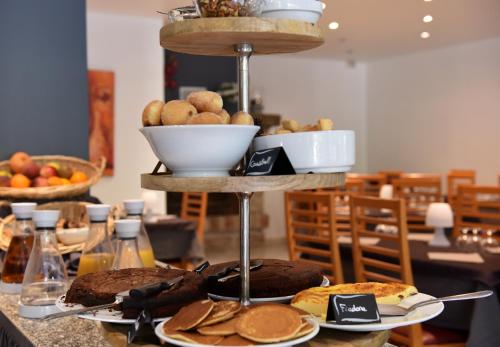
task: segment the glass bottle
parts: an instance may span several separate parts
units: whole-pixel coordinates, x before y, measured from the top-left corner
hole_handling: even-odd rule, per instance
[[[110,239],[108,231],[108,218],[110,209],[110,205],[98,204],[87,205],[87,213],[90,221],[88,237],[84,245],[77,273],[77,277],[88,273],[110,270],[114,259],[114,253],[113,246]]]
[[[12,236],[4,261],[0,285],[0,292],[10,294],[19,294],[21,291],[24,274],[32,248],[34,236],[34,227],[32,219],[33,211],[36,207],[36,203],[12,203],[11,207],[16,219],[14,225]]]
[[[143,216],[144,204],[144,200],[140,199],[130,199],[123,202],[127,215],[126,219],[138,220],[141,222],[140,229],[138,237],[139,253],[141,257],[144,267],[155,267],[155,259],[153,250],[147,233],[144,225]]]
[[[33,218],[36,229],[35,230],[34,240],[32,249],[24,276],[20,301],[19,311],[19,315],[26,318],[38,318],[51,313],[59,312],[55,305],[56,300],[66,292],[67,280],[67,272],[61,255],[58,249],[55,231],[56,223],[59,217],[59,211],[51,210],[38,210],[33,212]]]
[[[115,222],[115,228],[118,239],[118,246],[112,268],[114,270],[129,268],[140,268],[145,267],[139,254],[138,237],[140,232],[141,224],[141,220],[133,220],[127,219],[125,220],[119,220]]]

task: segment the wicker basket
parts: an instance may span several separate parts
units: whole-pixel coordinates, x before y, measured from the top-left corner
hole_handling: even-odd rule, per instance
[[[34,156],[30,157],[41,166],[50,162],[57,162],[68,166],[74,170],[78,170],[84,172],[89,179],[85,182],[66,185],[43,187],[13,188],[14,187],[0,187],[0,197],[11,199],[53,199],[74,196],[84,194],[93,185],[98,182],[101,177],[106,165],[106,161],[104,157],[100,160],[100,162],[97,166],[87,161],[78,158],[66,156],[53,155],[49,156]],[[9,161],[2,161],[0,164],[0,170],[10,170]]]

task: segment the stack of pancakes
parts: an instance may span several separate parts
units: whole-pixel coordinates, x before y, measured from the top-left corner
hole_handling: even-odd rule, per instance
[[[230,301],[214,302],[210,300],[201,300],[184,307],[171,319],[164,324],[163,329],[166,336],[186,342],[208,345],[233,346],[248,346],[292,340],[308,334],[314,330],[314,326],[303,318],[309,314],[286,305],[276,304],[264,304],[253,306],[249,308],[241,308],[239,303]]]

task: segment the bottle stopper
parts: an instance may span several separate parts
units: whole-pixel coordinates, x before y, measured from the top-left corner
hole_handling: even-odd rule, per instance
[[[32,219],[33,213],[33,211],[37,205],[36,203],[26,202],[28,203],[12,203],[11,206],[13,213],[15,216],[17,220],[30,219]]]
[[[108,218],[110,209],[110,205],[104,204],[94,204],[90,205],[86,205],[87,213],[91,222],[106,222]]]
[[[54,228],[59,218],[60,211],[58,210],[37,210],[33,211],[33,220],[37,228]]]
[[[124,200],[123,204],[127,214],[130,215],[139,215],[143,213],[145,203],[144,200],[140,199],[131,199],[127,200]]]
[[[141,225],[141,221],[139,220],[125,219],[123,220],[119,220],[115,222],[115,229],[117,233],[119,239],[128,239],[135,238],[138,236],[140,229]]]

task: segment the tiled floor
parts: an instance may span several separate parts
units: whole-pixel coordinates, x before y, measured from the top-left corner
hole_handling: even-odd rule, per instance
[[[212,240],[206,243],[205,252],[207,260],[212,264],[239,259],[239,244],[238,240],[223,240],[219,239],[218,241]],[[288,259],[288,253],[286,239],[275,239],[267,241],[261,240],[252,240],[250,250],[251,254],[251,258],[284,259]]]

